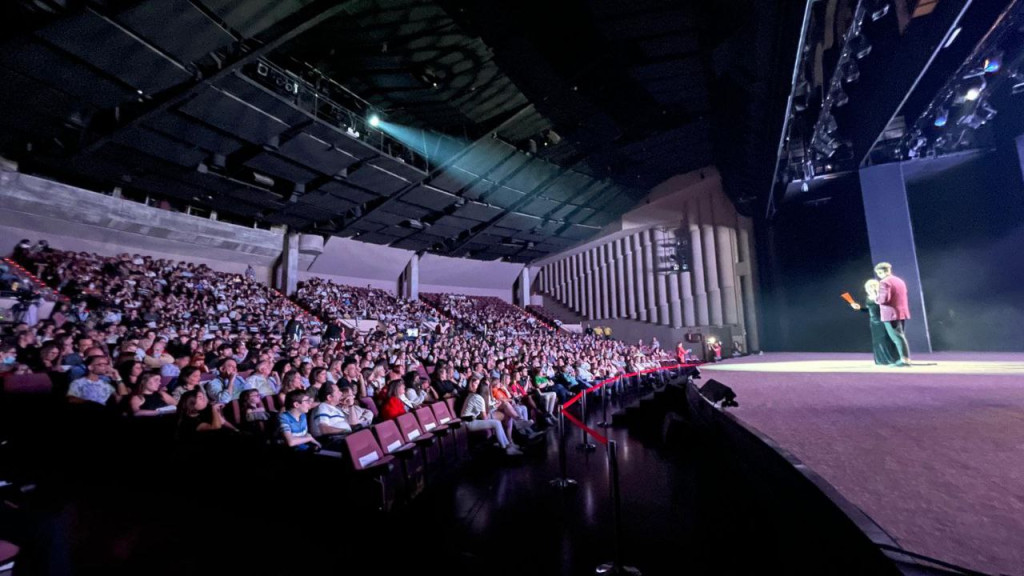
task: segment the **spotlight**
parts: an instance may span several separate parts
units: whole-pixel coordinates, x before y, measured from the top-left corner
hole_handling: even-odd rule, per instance
[[[942,127],[946,125],[948,121],[948,109],[944,108],[940,108],[936,114],[934,121],[934,126],[938,127]]]
[[[966,84],[963,88],[965,91],[962,96],[964,101],[973,102],[978,100],[987,86],[984,76],[975,79],[971,82]]]
[[[995,53],[984,61],[984,66],[983,68],[986,73],[995,73],[999,71],[1002,65],[1003,53],[1000,51]]]
[[[380,124],[380,118],[378,114],[374,113],[369,118],[369,122],[370,126],[374,127],[378,127]]]

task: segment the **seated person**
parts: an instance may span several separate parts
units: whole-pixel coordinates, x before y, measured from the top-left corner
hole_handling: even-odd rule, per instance
[[[425,402],[433,402],[439,399],[435,390],[431,386],[426,386],[423,378],[415,371],[407,371],[403,377],[406,387],[406,404],[411,409],[417,408]]]
[[[467,387],[467,396],[460,415],[466,422],[467,429],[471,431],[478,431],[489,430],[493,432],[500,447],[504,449],[508,455],[522,455],[521,450],[510,441],[502,424],[499,420],[492,418],[487,406],[484,396],[490,397],[491,393],[486,383],[482,384],[479,378],[474,376],[469,379]]]
[[[106,356],[91,356],[86,359],[87,374],[74,380],[70,384],[67,395],[69,402],[74,403],[92,402],[101,405],[107,405],[112,398],[116,403],[120,398],[117,389],[109,381],[111,377],[111,362]]]
[[[239,427],[242,432],[258,435],[264,435],[267,431],[267,424],[270,418],[269,414],[266,410],[258,391],[254,389],[249,389],[242,392],[239,397],[240,418]]]
[[[177,405],[178,422],[177,427],[177,437],[181,440],[191,440],[196,438],[199,433],[225,429],[234,430],[232,426],[224,420],[222,411],[223,404],[210,404],[204,391],[200,388],[194,388],[183,393]]]
[[[173,397],[161,388],[161,374],[154,370],[142,373],[138,380],[136,391],[129,399],[130,413],[135,416],[155,416],[167,413],[169,408],[173,409],[178,403]]]
[[[219,369],[218,377],[206,383],[206,389],[208,396],[218,402],[226,404],[240,397],[241,392],[245,390],[246,382],[238,373],[237,366],[237,362],[232,358],[227,358],[221,361]]]
[[[285,445],[298,451],[319,451],[321,445],[309,432],[307,417],[312,400],[307,394],[305,390],[297,389],[286,393],[284,409],[278,416],[280,431]]]
[[[172,390],[171,394],[176,400],[180,400],[183,394],[197,388],[202,388],[200,381],[202,374],[198,368],[191,366],[185,366],[181,371],[178,377],[167,386]]]
[[[390,381],[386,389],[386,394],[380,408],[379,417],[381,421],[397,419],[399,416],[408,412],[406,404],[403,400],[405,393],[405,383],[400,379]]]

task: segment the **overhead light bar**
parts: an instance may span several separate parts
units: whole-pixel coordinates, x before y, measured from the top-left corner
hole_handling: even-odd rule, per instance
[[[949,48],[952,44],[957,38],[962,31],[962,27],[958,26],[953,31],[944,45],[943,49]]]

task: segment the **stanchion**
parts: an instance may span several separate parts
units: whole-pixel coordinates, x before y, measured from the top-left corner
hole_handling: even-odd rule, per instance
[[[580,431],[582,436],[581,443],[576,447],[579,449],[585,451],[591,451],[596,449],[597,445],[590,441],[586,430],[581,427]],[[586,423],[587,421],[587,396],[586,391],[581,393],[581,422]]]
[[[549,484],[557,488],[565,489],[570,488],[574,488],[577,484],[576,480],[567,477],[566,443],[567,437],[565,427],[565,419],[562,406],[558,405],[559,421],[559,436],[560,434],[559,449],[560,477],[550,481]]]
[[[624,566],[622,562],[622,532],[621,509],[617,455],[615,441],[608,441],[608,448],[609,470],[611,491],[614,537],[613,562],[602,564],[595,569],[597,575],[620,575],[641,576],[641,572],[638,568],[630,566]]]
[[[608,391],[609,385],[607,381],[601,386],[602,400],[602,421],[597,424],[600,427],[608,428],[613,424],[609,421],[608,414],[608,410],[609,396]]]

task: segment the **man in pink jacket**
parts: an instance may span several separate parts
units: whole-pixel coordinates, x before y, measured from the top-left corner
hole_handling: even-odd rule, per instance
[[[892,267],[890,263],[882,262],[876,265],[874,271],[879,280],[879,290],[875,301],[880,307],[880,318],[889,337],[894,342],[901,359],[892,365],[896,366],[910,366],[909,346],[904,331],[904,323],[910,316],[907,288],[905,282],[892,274]]]

